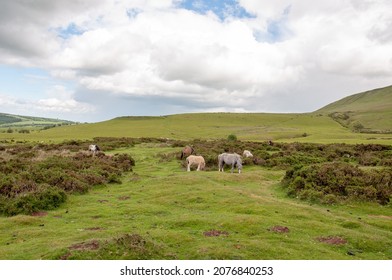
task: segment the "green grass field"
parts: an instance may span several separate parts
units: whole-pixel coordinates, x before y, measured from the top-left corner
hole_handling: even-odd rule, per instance
[[[216,171],[186,172],[180,161],[174,158],[161,162],[159,155],[172,155],[180,150],[161,143],[142,143],[134,147],[115,150],[109,153],[130,153],[136,162],[133,172],[124,176],[122,184],[112,184],[96,188],[85,195],[71,195],[66,203],[56,210],[48,211],[42,216],[20,215],[0,218],[0,259],[201,259],[369,259],[392,259],[392,205],[383,206],[373,203],[355,203],[325,206],[317,204],[310,204],[287,196],[279,183],[285,171],[255,166],[245,166],[242,174]],[[337,240],[344,244],[328,244],[319,240]]]
[[[228,113],[201,113],[199,114],[187,114],[156,117],[124,117],[102,122],[90,124],[83,124],[63,126],[41,131],[34,131],[25,136],[18,133],[0,133],[1,139],[19,141],[31,141],[58,142],[75,139],[92,139],[96,137],[148,137],[178,139],[222,139],[233,133],[241,141],[265,141],[269,140],[285,142],[339,143],[371,143],[392,144],[392,135],[385,134],[356,133],[345,127],[326,115],[313,113],[305,114],[300,114]]]

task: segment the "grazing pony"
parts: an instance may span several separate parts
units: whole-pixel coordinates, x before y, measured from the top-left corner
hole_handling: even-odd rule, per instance
[[[198,165],[197,170],[197,171],[204,170],[205,166],[205,161],[203,157],[201,156],[200,156],[191,155],[186,158],[187,167],[187,171],[190,171],[190,167],[193,165]]]
[[[247,158],[252,157],[253,157],[253,154],[248,150],[244,150],[243,155],[243,156]]]
[[[98,145],[92,144],[93,145],[89,145],[89,149],[87,149],[93,153],[93,156],[95,156],[96,152],[100,151],[100,147],[99,149]]]
[[[188,146],[186,146],[182,151],[181,156],[181,160],[182,158],[183,160],[184,156],[188,156],[193,154],[194,153],[194,149],[192,147]]]
[[[232,174],[234,170],[234,168],[235,164],[236,165],[238,169],[238,173],[241,173],[242,167],[242,163],[241,156],[235,153],[232,154],[228,153],[223,153],[219,155],[218,156],[219,171],[220,171],[224,172],[223,168],[225,164],[230,165],[232,166],[231,171]]]

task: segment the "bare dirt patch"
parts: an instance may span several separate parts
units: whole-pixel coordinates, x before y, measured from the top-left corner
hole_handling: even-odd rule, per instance
[[[131,199],[130,198],[130,196],[120,196],[118,199],[122,201],[127,200]]]
[[[209,237],[227,236],[229,235],[229,233],[225,231],[215,230],[209,230],[211,231],[207,231],[203,233],[204,236]]]
[[[47,212],[43,211],[38,211],[40,212],[35,212],[31,214],[31,216],[42,217],[42,216],[46,216],[49,214]]]
[[[72,245],[68,248],[71,250],[95,250],[99,249],[100,246],[98,241],[96,240],[91,240],[93,241],[84,242]]]
[[[316,238],[316,240],[322,243],[324,243],[334,245],[342,245],[347,243],[347,240],[344,239],[340,237],[336,236],[329,236],[327,237],[320,237]]]
[[[269,231],[279,233],[288,233],[290,231],[288,227],[282,226],[274,226],[270,228]]]

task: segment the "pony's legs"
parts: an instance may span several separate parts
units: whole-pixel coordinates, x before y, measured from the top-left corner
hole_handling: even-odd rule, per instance
[[[187,171],[190,172],[190,165],[192,164],[188,163],[187,167]]]

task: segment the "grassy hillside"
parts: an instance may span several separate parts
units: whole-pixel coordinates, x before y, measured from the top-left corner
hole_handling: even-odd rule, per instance
[[[330,104],[317,111],[319,113],[330,115],[334,119],[343,125],[355,131],[360,132],[392,133],[392,86],[381,88],[352,95]]]
[[[60,142],[65,140],[82,139],[90,140],[96,137],[148,137],[178,139],[209,139],[226,138],[231,134],[235,134],[239,140],[260,141],[268,140],[289,142],[342,143],[373,143],[392,144],[392,86],[353,95],[328,105],[313,113],[297,114],[241,113],[211,113],[183,114],[155,117],[121,117],[98,123],[63,126],[58,125],[71,123],[59,120],[25,117],[2,114],[0,116],[0,132],[3,126],[3,132],[11,125],[14,129],[18,126],[23,127],[54,127],[53,128],[23,135],[17,130],[13,133],[2,133],[2,138],[6,139],[36,141],[51,141]]]
[[[30,130],[34,130],[53,127],[61,125],[66,125],[74,123],[74,122],[64,120],[45,118],[36,117],[28,116],[23,116],[8,114],[0,113],[0,131],[5,131],[12,132],[10,131],[26,132]]]
[[[148,137],[178,139],[184,140],[191,139],[211,139],[226,138],[231,134],[235,134],[239,140],[263,141],[270,140],[276,141],[329,143],[333,142],[358,143],[392,143],[391,135],[363,134],[355,133],[333,120],[326,114],[278,114],[252,113],[201,113],[199,114],[185,114],[156,117],[123,117],[99,123],[74,125],[57,127],[24,135],[17,133],[3,133],[2,138],[19,141],[23,140],[34,141],[51,141],[60,142],[65,140],[82,139],[90,140],[96,137]]]

